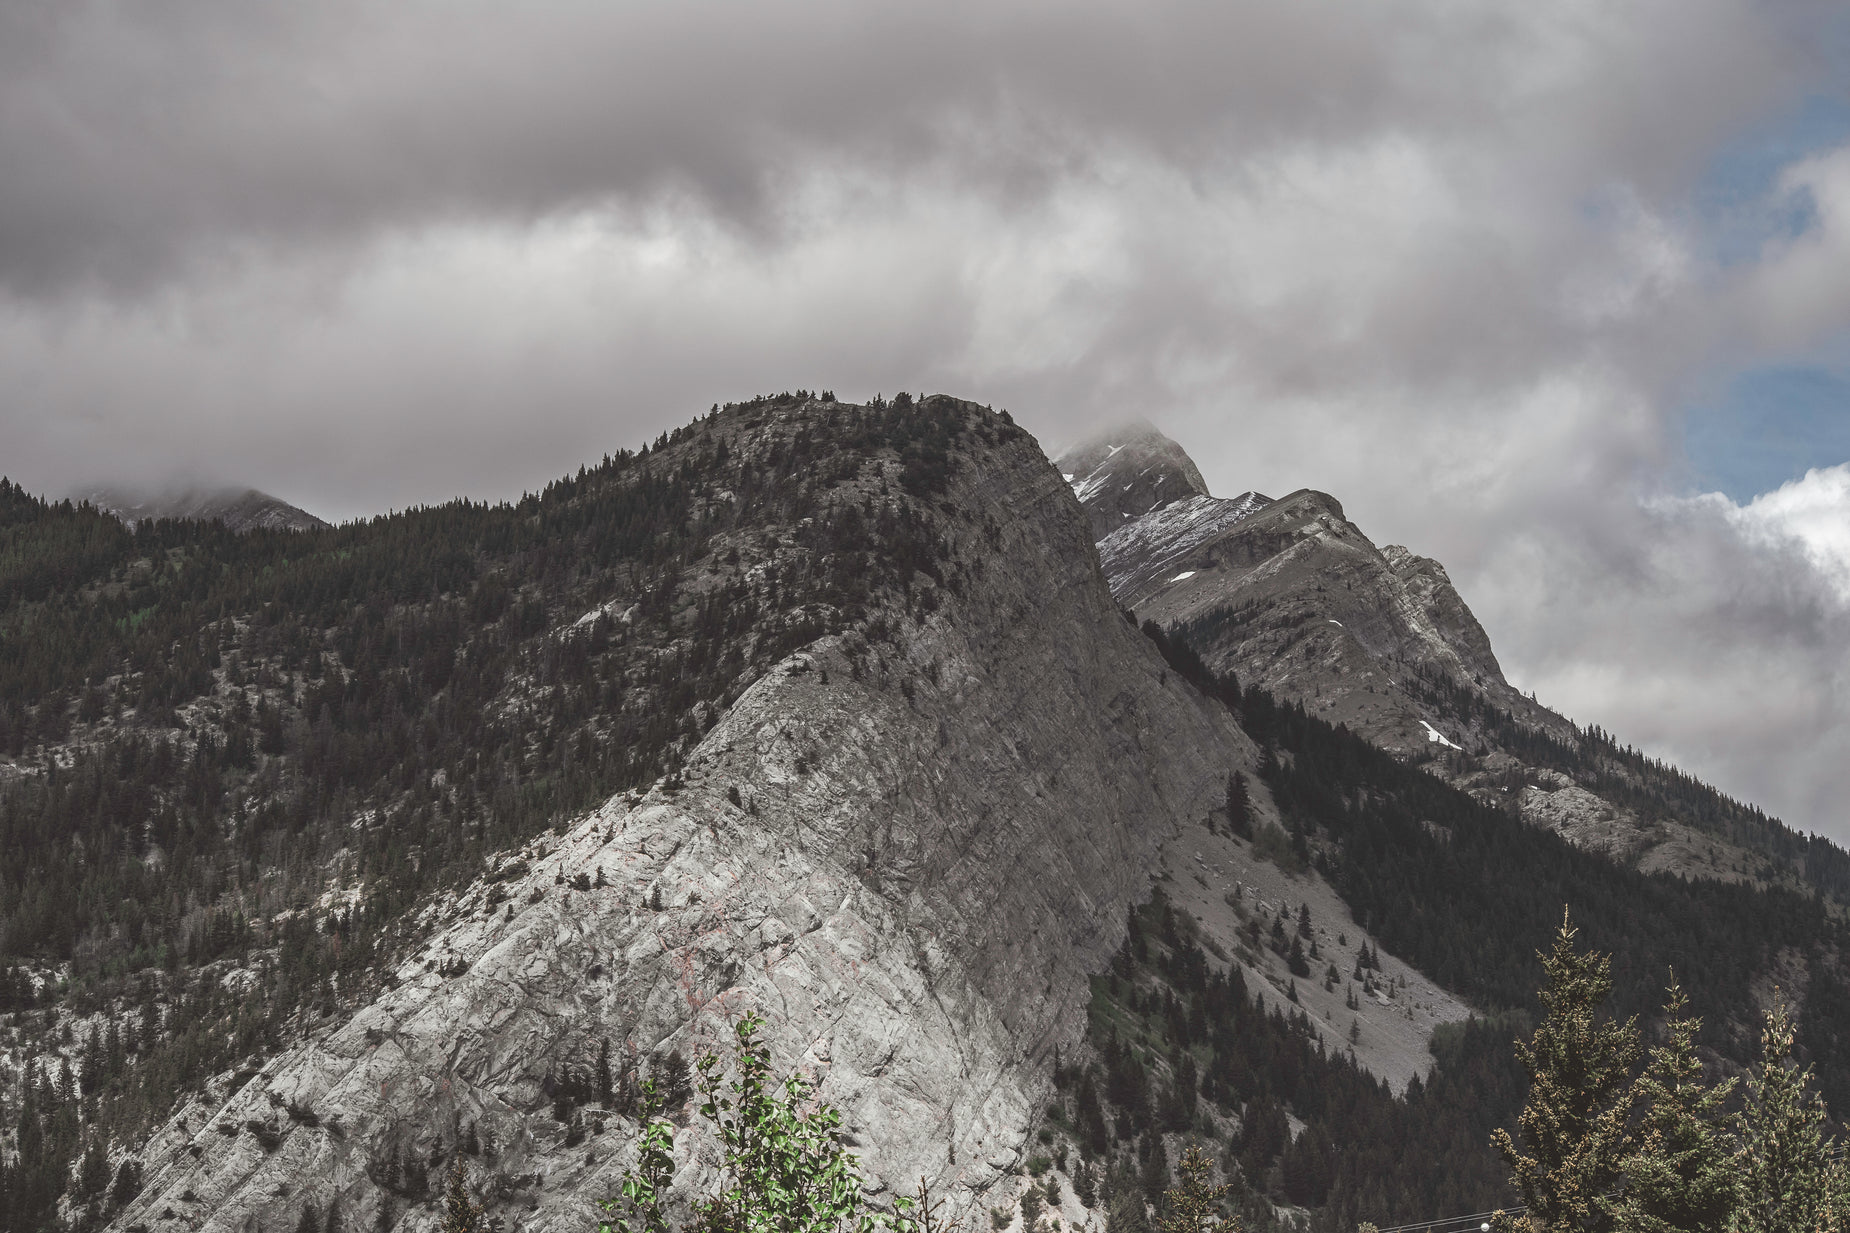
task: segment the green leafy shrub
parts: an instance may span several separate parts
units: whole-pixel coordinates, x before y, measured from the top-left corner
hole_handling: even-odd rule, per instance
[[[757,1039],[764,1020],[749,1015],[734,1026],[738,1049],[735,1078],[725,1081],[718,1056],[709,1053],[697,1059],[699,1112],[712,1126],[724,1150],[726,1180],[720,1193],[697,1205],[689,1233],[835,1233],[920,1233],[912,1199],[899,1198],[892,1213],[876,1210],[870,1203],[855,1155],[845,1149],[839,1131],[841,1112],[827,1103],[810,1104],[814,1088],[802,1075],[793,1073],[778,1084],[772,1079],[768,1048]],[[600,1202],[610,1219],[599,1224],[599,1233],[667,1233],[666,1188],[673,1172],[674,1126],[661,1116],[663,1105],[652,1083],[643,1084],[643,1127],[636,1165],[621,1177],[620,1197]]]

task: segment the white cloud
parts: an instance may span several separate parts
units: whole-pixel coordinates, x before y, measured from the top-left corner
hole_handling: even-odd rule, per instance
[[[1730,520],[1750,542],[1775,552],[1796,545],[1810,564],[1832,585],[1840,599],[1850,605],[1850,462],[1831,467],[1810,469],[1805,475],[1740,507],[1715,494],[1707,499],[1721,502]]]

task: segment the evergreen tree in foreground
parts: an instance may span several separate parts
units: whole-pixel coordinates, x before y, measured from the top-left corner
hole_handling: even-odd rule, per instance
[[[1599,1009],[1612,988],[1610,956],[1574,950],[1576,932],[1565,913],[1551,953],[1541,956],[1546,980],[1539,997],[1546,1015],[1528,1042],[1516,1042],[1517,1057],[1531,1078],[1531,1093],[1518,1122],[1526,1153],[1500,1128],[1491,1140],[1512,1168],[1512,1181],[1527,1208],[1529,1221],[1546,1226],[1553,1233],[1606,1233],[1615,1226],[1608,1195],[1621,1182],[1632,1067],[1640,1050],[1635,1019],[1619,1024],[1602,1018]]]
[[[1815,1091],[1810,1091],[1810,1067],[1801,1069],[1791,1057],[1795,1032],[1784,1002],[1778,999],[1764,1022],[1762,1059],[1747,1079],[1748,1103],[1738,1119],[1740,1203],[1734,1227],[1740,1233],[1794,1233],[1844,1225],[1845,1209],[1841,1175],[1826,1162],[1831,1145],[1825,1133],[1825,1107]]]
[[[1766,1015],[1762,1059],[1748,1077],[1744,1107],[1731,1121],[1723,1116],[1735,1080],[1707,1088],[1694,1047],[1700,1021],[1687,1013],[1687,1000],[1673,977],[1665,1004],[1667,1036],[1634,1082],[1627,1079],[1639,1051],[1635,1024],[1599,1020],[1598,1007],[1610,990],[1610,957],[1573,950],[1574,929],[1564,916],[1553,950],[1543,958],[1546,981],[1540,997],[1547,1014],[1529,1042],[1516,1042],[1517,1057],[1532,1076],[1531,1095],[1518,1120],[1528,1156],[1501,1129],[1492,1138],[1509,1163],[1528,1213],[1520,1222],[1499,1211],[1491,1223],[1502,1233],[1524,1226],[1560,1233],[1850,1233],[1850,1168],[1833,1158],[1823,1101],[1811,1086],[1811,1072],[1792,1059],[1795,1031],[1783,1001]],[[1640,1115],[1629,1133],[1626,1126],[1634,1110]]]
[[[1625,1191],[1615,1206],[1618,1228],[1626,1233],[1723,1233],[1736,1206],[1735,1166],[1723,1105],[1735,1086],[1734,1079],[1706,1088],[1694,1044],[1701,1020],[1687,1014],[1687,999],[1673,978],[1666,995],[1667,1040],[1650,1051],[1650,1059],[1634,1088],[1634,1097],[1645,1109],[1628,1154],[1621,1163]]]

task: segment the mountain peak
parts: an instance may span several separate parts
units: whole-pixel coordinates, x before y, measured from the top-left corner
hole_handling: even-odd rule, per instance
[[[222,522],[236,533],[255,530],[323,530],[331,525],[322,519],[269,494],[250,488],[190,488],[172,489],[156,493],[126,489],[104,489],[88,494],[84,499],[97,508],[118,518],[132,528],[138,521],[164,518]]]
[[[1145,420],[1133,420],[1105,431],[1068,450],[1055,462],[1088,513],[1095,538],[1101,538],[1132,520],[1177,501],[1211,495],[1201,473],[1184,449]]]

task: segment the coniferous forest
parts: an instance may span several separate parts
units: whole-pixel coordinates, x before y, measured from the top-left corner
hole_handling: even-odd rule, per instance
[[[1714,1076],[1738,1074],[1760,1054],[1764,1021],[1756,996],[1755,976],[1797,956],[1809,974],[1808,1007],[1794,1044],[1829,1109],[1850,1109],[1850,1056],[1844,1052],[1844,956],[1850,932],[1833,904],[1796,890],[1638,873],[1576,848],[1271,695],[1209,672],[1178,631],[1144,628],[1174,670],[1229,707],[1265,753],[1262,775],[1290,829],[1290,847],[1337,888],[1365,934],[1489,1013],[1435,1035],[1433,1074],[1399,1097],[1320,1044],[1301,1011],[1214,969],[1195,940],[1192,923],[1158,898],[1137,914],[1112,973],[1096,982],[1091,1035],[1104,1069],[1089,1080],[1108,1108],[1108,1135],[1089,1142],[1120,1174],[1160,1149],[1150,1132],[1225,1125],[1178,1113],[1202,1098],[1242,1118],[1226,1138],[1225,1161],[1249,1193],[1319,1210],[1320,1226],[1332,1230],[1510,1205],[1509,1170],[1490,1145],[1492,1129],[1513,1125],[1527,1089],[1511,1043],[1541,1017],[1542,951],[1568,910],[1585,945],[1612,955],[1610,1013],[1659,1028],[1664,987],[1673,974],[1702,1028],[1697,1043]],[[1306,1125],[1296,1136],[1283,1131],[1287,1112]],[[1264,1222],[1265,1204],[1248,1204],[1248,1219]]]
[[[1019,432],[1004,418],[944,399],[916,402],[904,395],[833,415],[826,441],[788,408],[833,400],[804,391],[733,405],[510,504],[455,501],[322,531],[231,533],[215,522],[145,521],[132,528],[87,506],[44,501],[0,480],[0,888],[0,1010],[8,1026],[0,1066],[0,1117],[15,1147],[0,1153],[0,1229],[48,1228],[63,1194],[88,1223],[102,1219],[137,1189],[134,1168],[101,1180],[98,1165],[208,1076],[241,1065],[366,996],[416,940],[407,911],[435,890],[479,874],[483,860],[622,790],[666,779],[730,701],[787,652],[884,610],[923,612],[960,579],[947,560],[933,507],[958,442]]]

